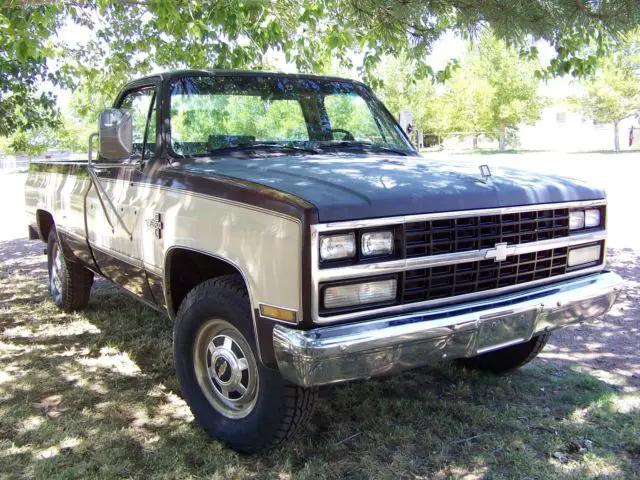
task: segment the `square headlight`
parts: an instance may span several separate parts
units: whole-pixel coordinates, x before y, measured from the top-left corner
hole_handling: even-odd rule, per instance
[[[363,256],[390,255],[393,251],[393,232],[389,231],[378,231],[374,232],[367,232],[362,234],[361,239],[361,252]]]
[[[570,230],[574,230],[581,229],[585,227],[585,214],[584,210],[576,210],[570,212],[569,217],[569,226]]]
[[[567,263],[569,267],[573,267],[579,265],[597,262],[600,260],[601,256],[602,248],[600,244],[585,247],[575,248],[571,249],[568,254],[568,258]]]
[[[355,239],[355,235],[352,231],[348,233],[328,236],[324,236],[320,238],[320,256],[321,260],[333,260],[354,257],[356,252]]]
[[[397,286],[397,279],[387,279],[355,284],[342,285],[327,287],[324,291],[324,306],[328,309],[371,304],[391,301],[396,298]]]
[[[584,222],[586,228],[592,228],[600,226],[601,222],[601,214],[600,209],[589,209],[585,211],[585,218]]]

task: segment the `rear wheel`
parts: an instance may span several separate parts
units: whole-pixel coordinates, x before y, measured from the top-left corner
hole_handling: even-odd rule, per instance
[[[93,278],[93,273],[78,263],[70,262],[65,259],[59,243],[55,227],[52,227],[49,234],[47,251],[48,255],[49,288],[52,299],[55,304],[65,312],[71,312],[84,309],[88,305]]]
[[[466,367],[490,372],[499,374],[508,372],[520,367],[531,361],[542,351],[551,335],[551,332],[534,337],[529,341],[486,353],[470,358],[457,360],[460,364]]]
[[[316,390],[300,388],[285,381],[278,371],[270,369],[261,364],[257,353],[248,294],[240,276],[228,275],[205,281],[190,292],[180,305],[174,329],[174,357],[178,378],[186,400],[199,423],[211,437],[219,439],[235,450],[246,452],[252,452],[274,447],[293,438],[295,434],[310,417],[316,396]]]

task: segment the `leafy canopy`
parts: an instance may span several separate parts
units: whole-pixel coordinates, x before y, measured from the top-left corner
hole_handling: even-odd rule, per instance
[[[38,87],[44,81],[58,81],[60,77],[50,70],[49,66],[51,59],[55,54],[49,45],[48,40],[61,25],[61,16],[55,12],[61,10],[55,6],[50,9],[29,7],[27,8],[8,8],[0,9],[0,136],[5,136],[19,130],[42,127],[46,123],[50,124],[57,122],[57,112],[55,106],[55,99],[51,93],[40,91]]]
[[[532,41],[545,39],[555,47],[556,56],[543,74],[570,73],[576,75],[588,74],[616,37],[640,23],[640,7],[637,0],[532,0],[523,3],[500,0],[406,0],[397,3],[380,0],[159,0],[91,0],[71,2],[4,0],[0,8],[0,135],[40,126],[55,119],[54,97],[41,90],[44,82],[83,89],[103,101],[111,98],[124,81],[159,68],[259,68],[265,65],[269,52],[279,51],[302,72],[322,71],[335,58],[342,65],[353,66],[354,51],[363,61],[357,66],[366,80],[374,82],[372,73],[384,55],[397,56],[403,54],[418,60],[416,75],[422,77],[436,74],[424,60],[435,42],[444,32],[453,31],[467,37],[475,35],[487,25],[491,26],[497,37],[518,48],[523,55],[536,56]],[[89,38],[79,44],[67,42],[56,34],[68,22],[86,26]],[[85,113],[90,113],[96,102],[87,102]]]

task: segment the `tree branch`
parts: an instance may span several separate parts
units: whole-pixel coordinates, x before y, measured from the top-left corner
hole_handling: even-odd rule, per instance
[[[0,9],[17,8],[31,6],[44,6],[48,5],[55,6],[71,6],[81,8],[92,7],[94,5],[87,1],[71,1],[49,0],[11,0],[0,3]],[[149,2],[146,0],[121,0],[119,3],[123,5],[134,6],[148,6]]]
[[[580,11],[581,10],[584,13],[590,18],[596,19],[599,20],[604,21],[606,17],[599,13],[594,12],[586,6],[584,4],[582,0],[575,0],[576,5]]]

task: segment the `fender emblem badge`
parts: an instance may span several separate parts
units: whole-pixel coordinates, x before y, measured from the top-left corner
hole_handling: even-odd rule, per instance
[[[153,218],[146,220],[147,225],[151,228],[155,230],[155,235],[158,239],[162,239],[162,230],[164,226],[161,213],[156,212]]]

